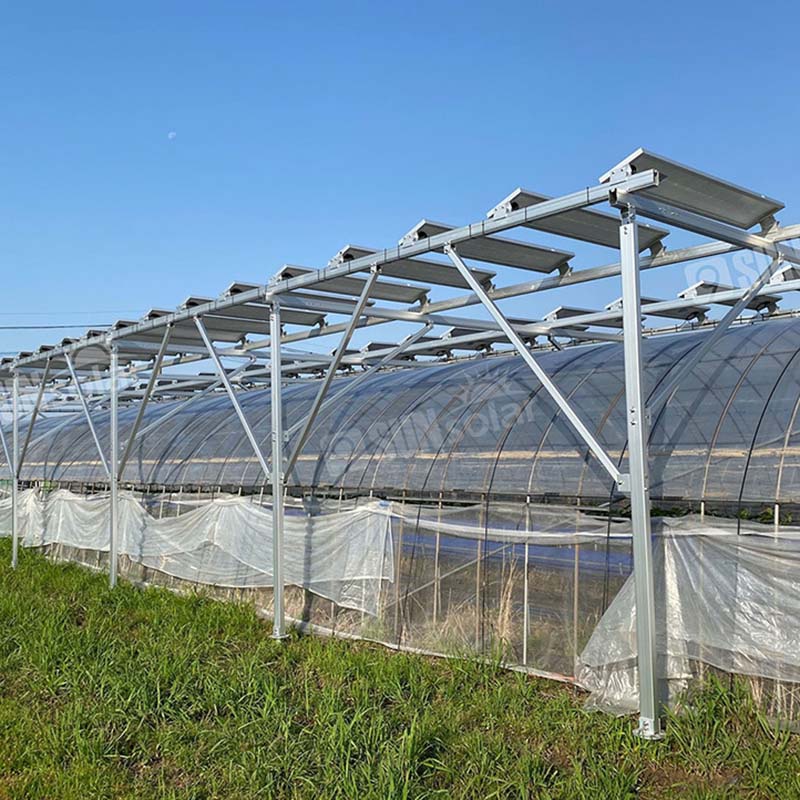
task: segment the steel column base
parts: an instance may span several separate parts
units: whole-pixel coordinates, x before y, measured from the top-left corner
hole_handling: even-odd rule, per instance
[[[639,724],[634,733],[637,737],[647,740],[656,741],[664,738],[664,733],[661,729],[660,721],[651,718],[639,717]]]

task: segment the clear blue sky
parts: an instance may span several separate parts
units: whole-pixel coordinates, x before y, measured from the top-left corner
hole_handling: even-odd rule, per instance
[[[553,194],[576,190],[640,145],[776,196],[797,212],[783,215],[783,222],[800,222],[799,63],[792,44],[800,19],[797,3],[374,3],[40,2],[5,4],[0,25],[0,204],[3,281],[0,325],[74,321],[101,323],[156,307],[173,307],[189,294],[216,295],[232,280],[265,281],[283,262],[321,266],[345,243],[391,245],[422,216],[460,224],[473,221],[518,184]],[[62,337],[63,332],[0,332],[0,351],[12,351]],[[526,300],[515,309],[537,315],[553,300]],[[674,295],[684,281],[673,275],[674,286],[657,286]],[[570,302],[597,302],[576,292]]]

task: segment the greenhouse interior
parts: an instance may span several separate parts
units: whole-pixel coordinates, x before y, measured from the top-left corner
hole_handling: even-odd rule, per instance
[[[800,285],[800,227],[778,223],[781,202],[640,148],[585,188],[557,197],[517,188],[478,221],[461,227],[422,220],[387,250],[346,245],[322,268],[285,265],[266,283],[232,283],[218,298],[190,297],[176,309],[160,309],[1,361],[3,466],[0,535],[10,536],[15,566],[22,546],[108,573],[111,586],[121,579],[256,604],[281,640],[290,628],[367,640],[420,653],[495,659],[510,668],[574,684],[588,691],[587,704],[611,713],[638,713],[640,735],[657,739],[666,707],[708,673],[746,681],[768,716],[792,727],[800,718],[800,317],[793,304]],[[570,306],[570,286],[593,284],[597,308]],[[642,294],[644,285],[671,286],[672,299]],[[540,299],[551,311],[520,317]]]

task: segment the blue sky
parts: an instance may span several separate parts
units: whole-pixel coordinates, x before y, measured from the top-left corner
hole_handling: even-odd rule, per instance
[[[6,4],[0,24],[0,181],[1,253],[4,281],[0,325],[109,322],[157,307],[172,308],[189,295],[217,295],[233,280],[265,281],[284,262],[321,267],[343,244],[390,245],[423,216],[457,224],[475,221],[517,185],[555,194],[580,189],[639,145],[763,191],[786,202],[785,223],[800,221],[798,62],[790,43],[800,18],[797,4],[694,3],[646,4],[552,3],[214,3],[184,2]],[[561,295],[517,300],[507,310],[535,316],[562,302],[597,307],[596,291],[583,287]],[[63,331],[0,331],[0,351],[7,352],[61,338]],[[687,284],[680,271],[654,276],[644,290],[670,297]]]

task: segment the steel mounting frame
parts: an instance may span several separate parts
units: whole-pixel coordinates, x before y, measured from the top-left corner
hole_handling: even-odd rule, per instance
[[[494,208],[486,220],[424,237],[404,236],[400,245],[353,258],[333,259],[325,268],[296,271],[263,285],[235,285],[221,298],[182,307],[174,312],[153,311],[140,321],[118,323],[110,332],[89,331],[84,338],[32,353],[20,354],[11,364],[12,440],[10,448],[3,430],[0,437],[12,480],[12,563],[18,559],[18,494],[20,475],[32,438],[34,421],[41,411],[52,364],[64,362],[108,479],[111,499],[109,580],[116,584],[120,483],[136,442],[191,403],[221,389],[227,394],[263,473],[272,488],[274,600],[273,637],[286,637],[283,560],[284,508],[287,481],[321,411],[379,370],[425,365],[400,359],[429,358],[441,349],[475,351],[487,343],[507,340],[534,374],[595,459],[610,476],[619,492],[630,495],[633,536],[640,703],[638,734],[648,739],[661,736],[661,689],[655,631],[655,582],[651,535],[648,463],[648,414],[674,396],[674,391],[755,298],[772,292],[800,291],[800,279],[776,285],[769,283],[783,262],[800,265],[800,251],[783,242],[800,235],[800,226],[779,228],[771,211],[764,214],[758,235],[724,221],[730,209],[679,207],[680,190],[658,194],[662,182],[669,187],[669,176],[652,167],[637,173],[625,161],[595,184],[564,196],[516,208],[511,204]],[[647,270],[740,251],[768,254],[772,261],[749,286],[702,296],[702,304],[734,303],[646,408],[642,356],[642,315],[690,307],[697,299],[666,300],[641,306],[640,275]],[[550,218],[586,210],[607,201],[620,212],[618,262],[582,269],[559,267],[558,274],[499,287],[479,280],[458,250],[469,251],[468,243],[522,227],[533,229]],[[581,415],[539,363],[530,342],[537,337],[623,343],[628,444],[626,473],[611,457]],[[623,303],[619,309],[589,312],[565,319],[513,321],[498,307],[501,301],[617,276],[621,278]],[[470,291],[452,298],[430,299],[430,289],[419,292],[419,303],[403,309],[369,300],[384,268],[394,264],[392,275],[415,258],[442,252]],[[73,357],[89,347],[109,351],[110,459],[104,454]],[[158,393],[158,382],[165,368],[208,360],[212,362],[217,378],[200,381],[190,395],[142,428],[146,409]],[[241,407],[234,382],[248,378],[270,383],[271,459],[267,459]],[[324,369],[315,398],[305,418],[284,432],[282,387],[293,374],[303,375]],[[638,215],[710,238],[709,243],[668,251],[660,239],[649,255],[640,254]],[[347,352],[354,331],[392,322],[412,323],[421,327],[398,343],[363,354]],[[38,375],[37,396],[20,452],[20,375],[29,370]],[[367,272],[356,300],[309,294],[321,283]],[[286,344],[342,334],[333,355],[292,352]],[[319,312],[322,323],[287,333],[281,325],[281,309],[305,312]],[[268,319],[268,339],[236,341],[235,330],[257,319],[259,308]],[[121,362],[131,375],[150,370],[142,396],[132,397],[118,386]],[[119,458],[119,403],[138,402],[137,414]],[[436,326],[460,327],[471,332],[430,342],[424,338]],[[491,317],[489,321],[451,315],[450,310],[481,305]],[[330,389],[341,369],[362,368],[335,394]],[[697,172],[697,179],[730,194],[738,188]],[[589,327],[621,320],[621,332],[585,330]],[[230,372],[223,367],[222,358],[244,359],[244,363]],[[770,199],[745,192],[751,207]],[[152,356],[152,363],[140,368],[132,364]],[[343,317],[344,321],[327,322],[327,314]],[[285,453],[289,437],[294,437],[290,454]]]

